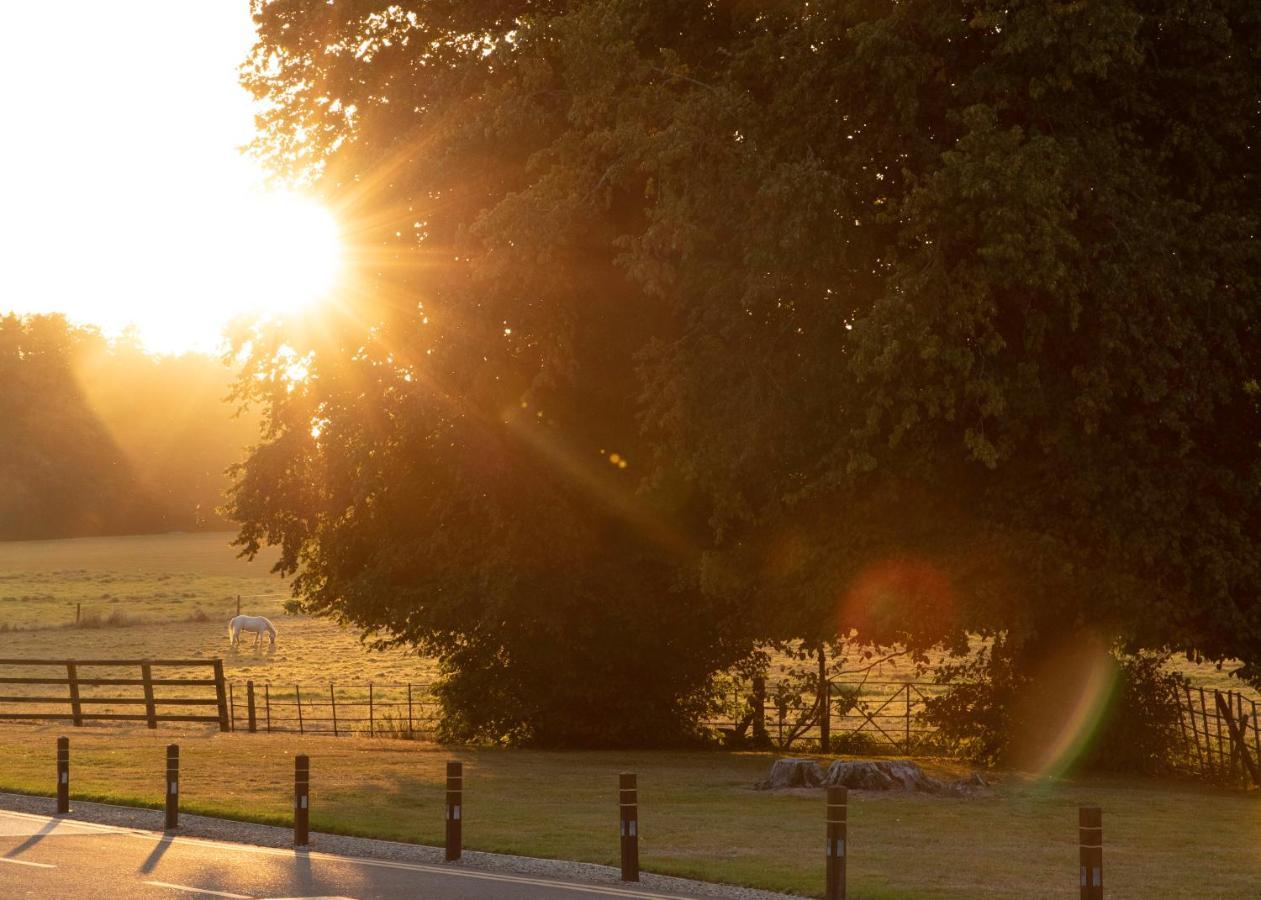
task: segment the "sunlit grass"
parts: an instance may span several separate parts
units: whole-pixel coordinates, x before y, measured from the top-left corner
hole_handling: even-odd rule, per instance
[[[769,769],[769,754],[571,752],[450,749],[413,742],[94,728],[70,730],[74,797],[156,806],[161,797],[164,746],[175,739],[182,745],[182,798],[187,811],[283,825],[291,821],[293,754],[305,751],[312,759],[312,826],[319,830],[431,844],[442,842],[444,767],[447,758],[463,758],[466,768],[465,843],[474,849],[615,864],[617,860],[616,773],[626,769],[639,773],[643,862],[646,870],[818,895],[822,886],[823,801],[820,792],[765,793],[751,788]],[[991,792],[964,799],[896,794],[852,793],[850,807],[851,897],[1064,897],[1076,887],[1076,806],[1096,802],[1104,808],[1106,877],[1111,897],[1236,897],[1253,895],[1261,870],[1254,845],[1261,818],[1257,797],[1181,784],[1134,780],[1039,781],[1003,774]],[[52,791],[55,729],[16,726],[0,729],[0,788],[37,793]],[[959,767],[942,763],[939,774],[956,774]]]
[[[228,534],[218,533],[0,543],[0,657],[91,658],[103,654],[127,658],[224,658],[228,677],[286,686],[344,682],[421,682],[433,680],[434,663],[404,651],[370,653],[354,633],[331,622],[284,614],[285,583],[269,572],[271,556],[250,564],[235,557]],[[227,621],[236,612],[236,595],[243,595],[242,611],[272,617],[281,633],[277,652],[229,651]],[[74,627],[77,604],[80,608],[80,627]]]

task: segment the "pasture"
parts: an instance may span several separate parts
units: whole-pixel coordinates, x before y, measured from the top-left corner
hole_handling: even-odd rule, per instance
[[[751,788],[770,768],[769,754],[657,752],[557,752],[444,748],[418,742],[325,739],[118,727],[71,730],[73,796],[134,805],[160,805],[165,744],[176,739],[182,746],[182,802],[187,811],[285,825],[291,821],[293,754],[305,751],[312,759],[312,828],[319,830],[441,845],[444,761],[456,757],[465,761],[465,846],[474,849],[617,864],[617,771],[639,773],[642,863],[647,870],[819,896],[822,888],[823,802],[821,791],[762,792]],[[1121,780],[1041,780],[1005,773],[990,789],[966,798],[858,792],[850,793],[850,897],[863,898],[1065,897],[1076,891],[1078,804],[1097,803],[1104,807],[1105,859],[1109,897],[1250,897],[1261,877],[1255,845],[1261,825],[1258,797],[1197,786]],[[46,794],[52,790],[55,728],[13,726],[0,731],[0,789]],[[927,764],[940,775],[960,773],[953,763]]]
[[[238,558],[230,543],[233,534],[224,532],[0,543],[0,657],[79,658],[91,657],[224,659],[225,672],[240,701],[246,679],[268,687],[269,715],[279,728],[300,728],[296,699],[300,684],[308,727],[332,732],[334,725],[328,685],[336,683],[342,731],[371,731],[368,683],[376,683],[378,724],[391,731],[406,714],[406,689],[387,685],[415,684],[419,701],[438,674],[435,661],[404,650],[370,652],[353,632],[330,621],[284,613],[288,585],[269,571],[275,555],[267,552],[252,564]],[[866,709],[878,711],[877,725],[895,741],[915,727],[899,693],[904,682],[930,680],[904,658],[895,658],[864,677]],[[227,622],[235,613],[238,594],[244,613],[268,616],[280,631],[276,652],[255,651],[249,643],[234,652],[228,645]],[[1209,688],[1240,688],[1227,669],[1176,661],[1195,684]],[[813,660],[793,661],[781,656],[772,660],[770,683],[783,679],[789,669],[812,671]],[[838,720],[834,734],[862,725],[861,715],[855,712],[847,721]],[[782,734],[773,710],[767,716],[772,735]],[[741,706],[741,687],[732,685],[733,710]],[[866,737],[880,736],[876,727],[866,726]],[[240,703],[235,704],[236,719],[245,715]],[[75,624],[76,606],[81,610],[81,621]]]
[[[369,652],[354,633],[328,621],[285,614],[286,584],[268,571],[274,558],[269,554],[250,564],[235,557],[228,532],[0,543],[0,657],[89,658],[95,656],[209,658],[223,656],[228,677],[284,684],[342,682],[426,682],[434,677],[433,663],[406,651]],[[270,617],[281,633],[276,653],[254,652],[251,645],[233,653],[228,646],[227,622],[236,613],[236,595],[242,595],[242,611]],[[82,604],[82,622],[75,628],[76,604]]]

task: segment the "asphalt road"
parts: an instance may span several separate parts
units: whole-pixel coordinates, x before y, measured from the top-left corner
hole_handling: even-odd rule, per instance
[[[675,896],[610,885],[588,885],[474,870],[341,857],[326,854],[225,843],[25,814],[0,811],[0,897],[54,898],[68,900],[110,898],[177,900],[184,898],[356,898],[440,898],[454,900],[539,900],[547,898],[631,897],[674,900]]]

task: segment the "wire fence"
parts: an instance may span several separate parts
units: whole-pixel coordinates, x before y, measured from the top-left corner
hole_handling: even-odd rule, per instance
[[[440,719],[440,709],[428,683],[369,683],[280,684],[233,681],[229,683],[229,730],[271,733],[291,733],[319,735],[413,738],[434,736]]]

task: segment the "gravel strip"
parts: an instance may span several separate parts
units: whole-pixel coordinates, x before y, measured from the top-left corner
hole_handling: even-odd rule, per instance
[[[792,895],[653,874],[643,872],[638,886],[622,882],[618,868],[595,864],[488,853],[465,850],[459,862],[445,863],[443,848],[314,832],[310,836],[310,849],[321,853],[403,862],[449,866],[595,884],[614,884],[628,889],[738,900],[800,900]],[[285,849],[293,848],[292,829],[181,813],[178,835]],[[160,833],[165,825],[163,811],[78,801],[73,801],[69,819]],[[42,815],[54,815],[55,806],[52,798],[0,793],[0,809]]]

